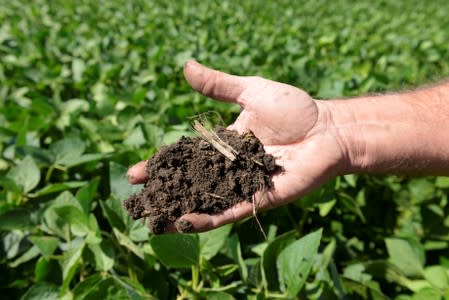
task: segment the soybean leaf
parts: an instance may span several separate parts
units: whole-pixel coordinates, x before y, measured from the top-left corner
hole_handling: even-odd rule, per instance
[[[141,126],[136,126],[136,127],[131,130],[131,131],[126,137],[124,141],[124,144],[131,146],[135,146],[137,147],[142,145],[146,143],[146,140],[143,132]]]
[[[95,261],[95,269],[98,271],[107,271],[111,269],[113,267],[114,263],[115,252],[113,246],[110,241],[106,240],[104,240],[99,244],[90,244],[89,243],[88,248],[93,252]]]
[[[100,179],[97,177],[91,181],[87,184],[84,183],[82,187],[77,191],[76,196],[76,197],[80,204],[85,214],[88,214],[91,208],[91,203],[94,198],[97,191]]]
[[[34,161],[30,156],[26,156],[21,162],[8,171],[7,177],[13,180],[17,185],[21,186],[23,193],[27,193],[37,186],[40,180],[40,173],[39,169]]]
[[[42,255],[46,257],[52,255],[58,246],[59,242],[59,239],[54,237],[46,236],[29,236],[28,239],[31,242],[37,247]]]
[[[128,299],[132,300],[149,299],[153,299],[143,289],[139,283],[132,281],[128,279],[115,276],[102,278],[103,277],[94,275],[90,277],[83,282],[79,283],[74,289],[73,294],[74,292],[75,299],[89,300],[106,299],[104,300]]]
[[[44,281],[45,277],[48,275],[50,267],[50,260],[47,259],[43,256],[41,256],[37,261],[35,265],[34,272],[34,278],[36,282]]]
[[[45,282],[40,282],[35,284],[30,288],[28,290],[22,297],[21,300],[39,300],[43,299],[50,300],[55,300],[59,299],[59,288],[57,285]]]
[[[115,235],[120,245],[124,246],[125,247],[135,254],[138,257],[142,259],[144,259],[144,257],[143,250],[132,242],[129,237],[125,235],[115,228],[113,228],[114,235]]]
[[[437,177],[436,179],[435,186],[439,188],[449,188],[449,177]]]
[[[421,203],[425,201],[430,200],[434,195],[434,186],[430,181],[430,180],[423,178],[418,178],[420,179],[415,179],[411,180],[408,184],[408,186],[412,200],[415,203]]]
[[[227,239],[223,250],[233,261],[239,265],[239,269],[240,275],[243,281],[246,281],[248,278],[248,268],[243,258],[242,253],[240,241],[237,234],[233,234]]]
[[[92,282],[88,282],[91,284],[90,288],[87,292],[81,293],[82,297],[79,297],[79,299],[87,300],[104,299],[112,300],[119,299],[130,299],[130,298],[126,290],[121,287],[113,278],[109,277],[96,282],[96,280],[92,280]]]
[[[17,193],[21,193],[23,189],[22,186],[21,186],[12,179],[7,177],[2,177],[4,178],[0,178],[0,186],[4,188],[5,190]]]
[[[30,248],[22,255],[9,264],[10,267],[14,268],[37,257],[40,253],[39,247],[33,246]]]
[[[232,228],[231,224],[226,225],[210,231],[198,234],[199,238],[200,248],[200,255],[206,259],[209,260],[218,253],[224,244]]]
[[[262,257],[262,275],[264,279],[265,284],[269,290],[276,291],[280,290],[278,284],[279,280],[277,274],[276,260],[283,249],[284,249],[293,242],[295,241],[295,231],[289,231],[277,237],[272,241],[269,244],[265,250]]]
[[[55,163],[62,165],[71,164],[75,160],[79,159],[79,158],[85,150],[85,145],[83,141],[79,138],[71,137],[67,137],[52,144],[50,147],[51,152],[55,155]]]
[[[446,269],[441,266],[433,266],[426,268],[424,271],[424,278],[433,286],[438,289],[443,290],[447,289],[449,286],[449,277]]]
[[[441,296],[439,291],[432,288],[424,288],[420,290],[412,296],[411,300],[441,300]]]
[[[122,201],[115,197],[111,197],[105,201],[99,201],[104,215],[109,222],[110,225],[120,230],[120,231],[124,231],[131,226],[135,221],[130,218],[126,212],[123,206]]]
[[[72,68],[73,80],[76,82],[78,82],[82,80],[82,77],[86,66],[84,61],[78,58],[76,58],[72,60]]]
[[[102,241],[100,229],[96,218],[94,214],[90,214],[88,218],[88,227],[89,231],[87,236],[84,240],[89,244],[97,244],[101,242]]]
[[[231,300],[235,299],[232,295],[224,292],[208,292],[206,296],[207,296],[207,299],[214,300]]]
[[[135,242],[139,242],[148,241],[149,236],[149,232],[147,227],[145,226],[144,222],[136,221],[134,221],[129,231],[129,236],[131,240]]]
[[[110,184],[111,194],[116,198],[122,201],[132,194],[138,192],[142,188],[141,185],[133,185],[129,184],[126,177],[127,168],[114,162],[110,162],[109,167]]]
[[[196,234],[182,234],[174,233],[176,234],[162,235],[155,235],[150,238],[150,243],[156,255],[161,262],[168,267],[179,268],[188,268],[199,263],[199,256],[200,250],[199,239]]]
[[[81,211],[82,211],[82,207],[78,200],[73,196],[73,194],[68,191],[64,191],[54,200],[50,207],[68,206],[67,205],[73,206]]]
[[[66,182],[50,184],[46,185],[44,188],[40,189],[35,192],[31,194],[28,195],[31,197],[38,197],[49,194],[75,188],[77,188],[82,186],[87,182],[83,181],[73,181],[71,182]]]
[[[78,268],[81,263],[82,255],[84,249],[85,243],[81,243],[78,245],[74,245],[74,247],[66,251],[63,256],[61,263],[63,279],[63,283],[61,287],[62,291],[66,291],[70,283]]]
[[[74,287],[73,292],[74,299],[88,299],[89,294],[93,294],[98,287],[100,283],[104,278],[103,276],[97,273],[97,274],[92,275],[87,278],[79,283]]]
[[[46,149],[34,146],[22,145],[24,146],[20,146],[16,147],[16,153],[22,156],[30,156],[40,165],[49,166],[53,162],[54,158],[51,152]]]
[[[409,277],[423,277],[423,268],[422,263],[418,255],[419,250],[417,245],[413,245],[408,241],[404,239],[396,238],[386,238],[385,241],[389,257],[390,262],[399,268],[400,271],[405,275]]]
[[[0,215],[0,230],[14,230],[32,228],[38,221],[38,211],[33,211],[28,209],[22,208],[16,208],[18,209],[13,209],[6,212]]]
[[[69,161],[67,161],[63,164],[68,168],[83,164],[89,162],[95,161],[108,157],[108,155],[107,154],[99,153],[93,153],[91,154],[84,154],[76,158],[73,158]]]
[[[276,263],[278,272],[280,286],[281,290],[285,292],[288,297],[294,297],[302,288],[307,279],[313,264],[313,262],[317,254],[319,244],[321,239],[322,229],[311,233],[294,242],[281,251]]]
[[[145,290],[139,282],[132,280],[129,278],[125,277],[113,276],[113,277],[117,283],[123,287],[127,292],[128,296],[132,299],[151,299],[154,297],[149,296]]]
[[[49,230],[54,233],[67,240],[69,239],[69,229],[77,236],[83,236],[89,233],[89,216],[83,213],[81,205],[75,197],[69,192],[65,191],[58,196],[44,212],[44,219]]]
[[[86,235],[89,231],[89,221],[87,216],[78,208],[74,206],[70,205],[60,206],[54,208],[54,210],[61,220],[64,220],[65,223],[69,225],[73,233],[77,236],[82,236]]]

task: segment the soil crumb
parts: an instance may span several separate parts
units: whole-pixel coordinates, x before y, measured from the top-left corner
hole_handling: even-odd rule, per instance
[[[217,127],[214,132],[226,143],[236,150],[236,158],[232,161],[217,150],[208,142],[199,137],[182,137],[177,143],[162,147],[147,163],[147,170],[149,179],[140,193],[131,195],[124,203],[125,208],[134,219],[149,217],[148,228],[156,235],[164,232],[167,224],[176,222],[178,218],[187,213],[198,213],[217,214],[241,201],[252,201],[252,196],[258,191],[270,189],[272,185],[270,175],[280,169],[275,163],[274,156],[266,154],[260,141],[251,133],[240,135],[236,132],[227,130],[222,127]],[[187,232],[192,231],[192,225],[178,222],[176,226],[180,231]]]

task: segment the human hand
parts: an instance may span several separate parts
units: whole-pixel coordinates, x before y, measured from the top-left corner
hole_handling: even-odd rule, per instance
[[[185,64],[184,73],[185,77],[192,87],[204,95],[215,99],[238,104],[243,108],[237,120],[227,129],[236,130],[240,133],[251,131],[258,137],[264,146],[266,152],[274,156],[278,165],[282,166],[283,172],[272,177],[274,187],[270,190],[255,194],[255,202],[258,209],[266,209],[278,206],[298,198],[313,190],[326,182],[330,178],[342,172],[346,163],[345,151],[335,132],[329,129],[332,119],[325,102],[312,99],[307,93],[295,87],[258,77],[242,77],[223,73],[206,67],[194,61],[190,61]],[[186,220],[192,223],[194,231],[206,231],[244,218],[251,215],[253,210],[253,204],[249,202],[242,202],[218,215],[196,214],[189,214],[182,216],[179,220]],[[133,184],[145,182],[147,178],[145,167],[146,162],[142,161],[128,170],[128,181]],[[167,230],[171,232],[174,228],[172,223]]]

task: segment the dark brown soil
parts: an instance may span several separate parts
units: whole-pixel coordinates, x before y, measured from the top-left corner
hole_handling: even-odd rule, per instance
[[[140,194],[134,194],[125,201],[124,205],[130,215],[135,219],[149,217],[148,227],[155,234],[163,233],[167,224],[173,223],[181,216],[188,213],[200,213],[217,214],[241,201],[251,201],[253,196],[257,191],[272,188],[272,183],[270,175],[278,170],[273,157],[265,153],[262,145],[254,135],[249,133],[242,136],[218,126],[216,133],[221,139],[237,151],[236,159],[232,161],[214,148],[211,144],[199,137],[190,138],[182,137],[177,143],[163,147],[148,161],[147,168],[149,178]],[[177,222],[177,229],[184,232],[192,231],[192,225],[188,222]]]

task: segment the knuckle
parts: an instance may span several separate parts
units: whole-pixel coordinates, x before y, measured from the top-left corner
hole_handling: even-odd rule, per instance
[[[218,76],[217,72],[213,71],[214,72],[211,72],[205,80],[203,85],[201,88],[201,93],[205,95],[205,96],[212,97],[214,96],[216,87],[217,85],[217,76]]]

